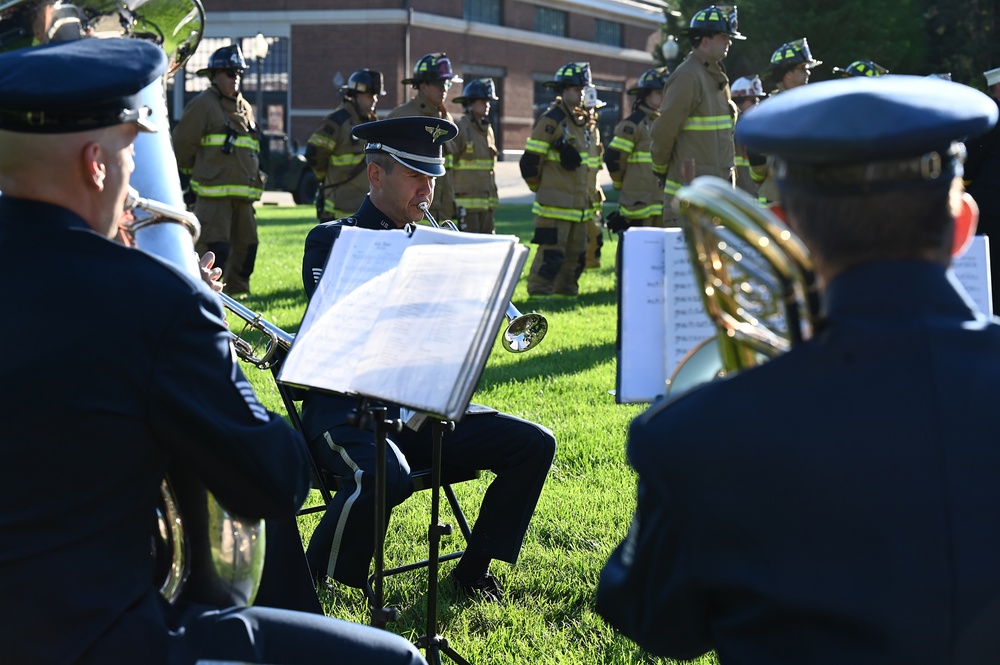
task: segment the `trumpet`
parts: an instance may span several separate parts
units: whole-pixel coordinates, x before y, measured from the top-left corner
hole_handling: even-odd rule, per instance
[[[228,310],[236,315],[244,321],[244,327],[240,333],[230,332],[234,349],[241,360],[264,370],[272,368],[281,361],[282,356],[275,353],[279,350],[286,352],[290,349],[295,335],[285,331],[224,293],[220,293],[223,305]],[[246,338],[251,331],[256,331],[264,337],[262,342],[255,343]]]
[[[512,303],[508,303],[505,315],[507,324],[501,339],[502,346],[510,353],[520,353],[528,350],[540,343],[547,333],[548,323],[544,316],[538,313],[522,314]],[[428,203],[422,202],[418,206],[429,223],[435,228],[444,228],[454,231],[459,231],[458,227],[450,220],[446,220],[443,225],[438,223],[430,213]]]

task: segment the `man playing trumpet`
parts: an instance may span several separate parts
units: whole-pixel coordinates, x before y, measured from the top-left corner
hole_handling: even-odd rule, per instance
[[[491,470],[497,475],[487,490],[464,555],[450,575],[456,586],[465,592],[492,601],[502,600],[504,589],[489,569],[493,558],[514,564],[554,455],[555,440],[551,432],[543,426],[475,405],[443,440],[443,462],[448,468]],[[311,392],[303,402],[303,422],[313,455],[327,469],[341,477],[341,486],[313,535],[306,555],[316,578],[330,577],[349,586],[362,587],[367,583],[374,544],[375,437],[373,431],[353,426],[351,416],[358,403],[356,398]],[[333,246],[344,226],[388,230],[399,229],[424,217],[423,207],[433,199],[435,179],[445,174],[442,145],[456,136],[457,127],[443,118],[400,117],[355,126],[354,135],[367,143],[366,156],[370,193],[355,216],[318,225],[307,235],[303,265],[303,283],[309,297],[315,290]],[[417,431],[406,427],[389,442],[386,485],[386,506],[393,507],[407,498],[413,491],[409,468],[430,465],[433,434],[429,426]],[[390,404],[388,418],[398,418],[399,408]]]

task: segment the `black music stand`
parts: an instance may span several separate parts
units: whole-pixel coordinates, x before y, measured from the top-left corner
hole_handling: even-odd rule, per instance
[[[454,422],[434,420],[432,434],[431,499],[431,518],[428,530],[428,577],[426,634],[418,638],[416,643],[419,648],[425,649],[428,663],[440,665],[442,652],[459,665],[472,665],[449,645],[447,639],[437,633],[437,602],[438,598],[440,541],[442,537],[451,533],[451,525],[440,523],[440,502],[442,467],[442,452],[444,432],[454,430]],[[373,407],[369,405],[367,399],[363,399],[355,413],[356,427],[366,427],[370,424],[374,425],[376,452],[374,573],[371,577],[369,598],[371,626],[385,628],[388,622],[396,620],[398,616],[398,609],[384,606],[384,553],[386,526],[385,483],[387,441],[389,432],[399,431],[402,425],[400,420],[386,420],[386,407]]]
[[[460,665],[470,665],[470,663],[457,653],[448,643],[447,639],[437,633],[437,609],[440,541],[442,536],[451,534],[451,525],[440,524],[440,485],[442,470],[442,450],[444,431],[454,431],[455,422],[436,420],[433,425],[432,444],[431,489],[431,520],[428,530],[429,549],[428,560],[428,579],[426,633],[416,641],[418,647],[425,649],[427,662],[433,665],[441,665],[441,652]]]

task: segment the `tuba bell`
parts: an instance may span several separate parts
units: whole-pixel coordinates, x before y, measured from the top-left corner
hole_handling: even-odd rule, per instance
[[[193,238],[198,230],[197,220],[184,211],[179,175],[170,139],[165,93],[166,79],[181,69],[200,43],[206,16],[201,0],[0,0],[0,51],[82,38],[133,38],[151,41],[163,49],[169,61],[167,74],[140,92],[140,102],[152,110],[150,121],[158,123],[158,133],[139,133],[134,145],[136,167],[131,179],[135,192],[132,196],[134,240],[139,249],[171,262],[196,279],[201,279]],[[170,603],[181,599],[218,605],[247,605],[253,601],[262,574],[264,551],[263,522],[244,520],[227,512],[189,471],[174,463],[163,482],[152,542],[153,567],[161,593]],[[170,210],[183,211],[183,220]]]
[[[668,383],[668,390],[674,392],[762,363],[811,337],[819,320],[819,299],[812,262],[805,244],[775,215],[760,206],[750,195],[715,177],[703,175],[681,188],[675,196],[673,204],[680,217],[691,263],[705,309],[717,329],[716,337],[704,341],[683,359]]]

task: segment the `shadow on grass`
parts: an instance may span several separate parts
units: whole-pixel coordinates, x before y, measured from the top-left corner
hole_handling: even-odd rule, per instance
[[[499,385],[522,382],[527,380],[558,376],[572,376],[603,363],[615,354],[615,342],[586,345],[571,349],[556,349],[546,353],[543,346],[529,351],[532,355],[532,363],[518,363],[496,367],[492,366],[485,368],[479,382],[479,390],[486,390]]]

